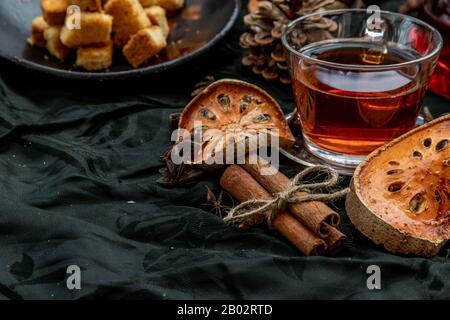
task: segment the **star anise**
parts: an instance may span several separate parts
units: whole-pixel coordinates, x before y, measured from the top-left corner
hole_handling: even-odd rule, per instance
[[[195,97],[196,96],[200,93],[207,87],[215,81],[215,78],[212,76],[205,76],[201,81],[194,85],[194,89],[191,94],[191,97]]]
[[[201,176],[203,175],[203,171],[192,166],[183,163],[179,165],[174,164],[170,158],[172,147],[169,147],[163,154],[160,158],[165,162],[165,167],[160,169],[159,172],[161,176],[157,181],[158,184],[168,187],[188,186],[196,183]]]
[[[217,216],[221,218],[226,214],[223,212],[231,208],[222,204],[224,191],[220,191],[219,195],[216,198],[216,196],[206,184],[205,187],[207,191],[207,201],[204,205],[212,207],[213,208],[209,211],[212,212]],[[232,197],[228,197],[231,199],[232,203],[233,201]],[[234,202],[232,205],[234,206]]]

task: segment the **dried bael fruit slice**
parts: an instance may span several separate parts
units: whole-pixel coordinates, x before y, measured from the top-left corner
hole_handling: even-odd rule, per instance
[[[357,229],[378,244],[383,244],[386,249],[394,253],[414,254],[424,256],[434,256],[450,237],[450,115],[435,120],[404,135],[375,151],[357,168],[351,183],[351,191],[347,198],[346,207],[348,215]]]
[[[192,134],[201,127],[202,131],[202,140],[201,147],[196,154],[195,164],[211,164],[210,160],[218,155],[225,155],[227,149],[232,145],[234,149],[238,144],[247,143],[249,138],[264,134],[267,138],[267,144],[271,143],[275,137],[279,139],[279,146],[284,148],[292,145],[295,140],[290,130],[280,107],[276,101],[266,92],[254,85],[236,80],[225,79],[213,83],[193,99],[182,112],[179,123],[179,129],[185,129]],[[262,146],[259,139],[259,146]]]

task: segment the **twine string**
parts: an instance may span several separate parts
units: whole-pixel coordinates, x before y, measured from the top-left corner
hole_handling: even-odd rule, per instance
[[[291,181],[285,190],[274,195],[273,199],[269,200],[252,199],[241,203],[230,210],[224,220],[226,223],[234,223],[243,222],[260,215],[265,215],[270,228],[272,225],[272,221],[276,218],[277,214],[285,209],[287,204],[308,202],[313,201],[333,201],[343,197],[349,192],[348,188],[339,191],[328,193],[311,193],[318,189],[327,189],[335,187],[339,181],[339,174],[333,168],[321,165],[317,166],[309,167],[297,174]],[[316,183],[307,183],[302,180],[312,173],[320,174],[324,173],[328,175],[324,181]],[[295,195],[299,192],[306,192],[306,195]]]

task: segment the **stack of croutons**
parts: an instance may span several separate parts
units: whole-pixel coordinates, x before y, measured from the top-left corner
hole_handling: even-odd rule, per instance
[[[43,15],[34,19],[32,23],[32,34],[28,41],[31,45],[47,48],[50,54],[63,61],[70,54],[72,50],[76,50],[76,66],[92,71],[106,69],[113,64],[113,48],[121,49],[125,57],[133,67],[137,68],[161,52],[167,45],[167,38],[170,32],[165,10],[172,11],[180,9],[184,4],[184,0],[41,0],[41,7]]]

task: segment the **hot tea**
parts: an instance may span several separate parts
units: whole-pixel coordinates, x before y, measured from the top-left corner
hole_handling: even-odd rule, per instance
[[[416,65],[398,67],[399,63],[411,61],[421,56],[417,52],[402,47],[378,45],[369,42],[353,41],[342,41],[336,42],[332,40],[314,43],[302,49],[303,55],[320,60],[325,63],[302,63],[294,68],[293,77],[293,84],[297,108],[301,117],[304,135],[308,143],[333,152],[356,155],[365,155],[382,145],[408,131],[414,127],[426,89],[424,82],[419,80],[423,71]],[[345,65],[361,66],[360,69],[339,67],[325,64],[329,62]],[[373,70],[363,66],[381,66]]]
[[[410,130],[414,127],[427,87],[429,79],[433,72],[442,46],[442,38],[436,30],[424,22],[414,17],[379,10],[353,9],[320,12],[304,16],[290,23],[283,31],[282,42],[287,53],[289,70],[292,80],[296,101],[296,105],[302,125],[303,151],[298,153],[299,162],[309,164],[326,163],[347,174],[361,162],[368,153]]]

